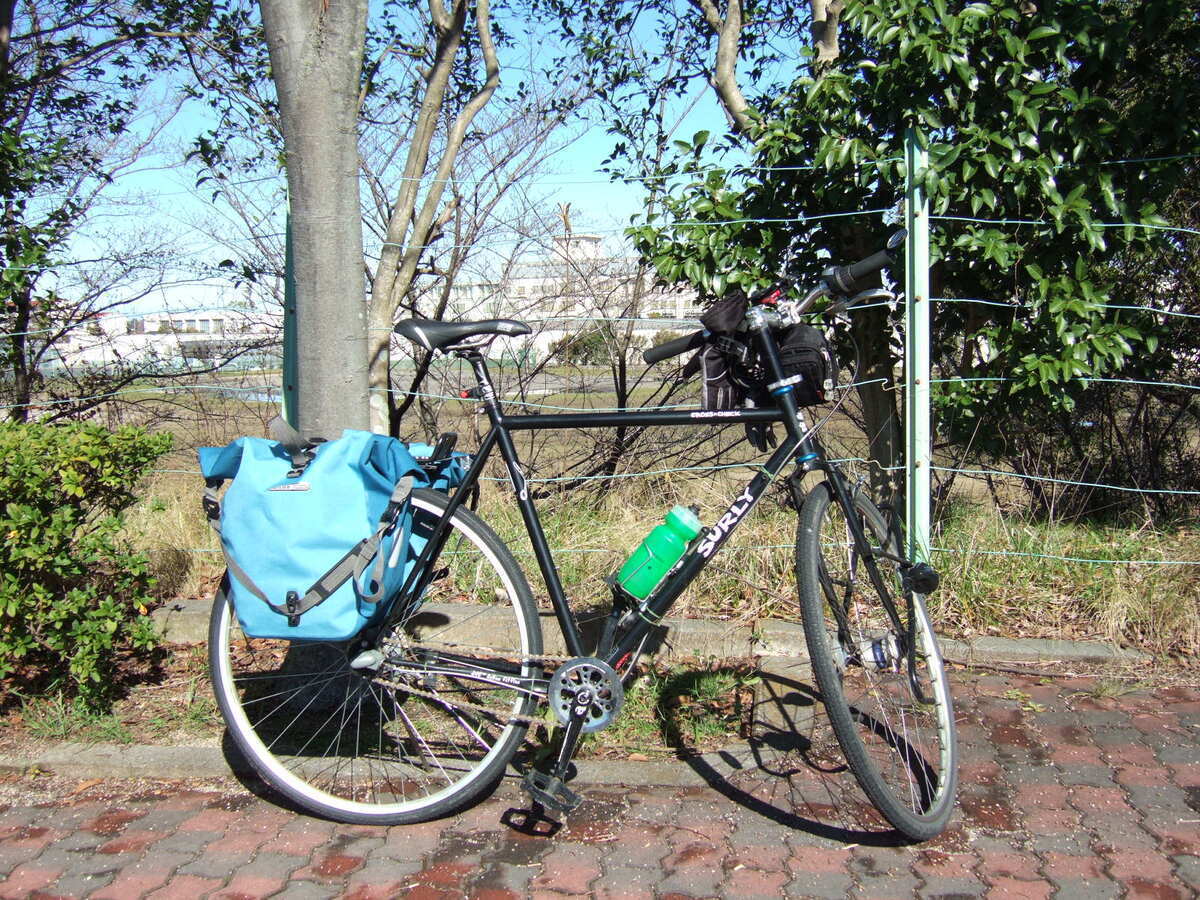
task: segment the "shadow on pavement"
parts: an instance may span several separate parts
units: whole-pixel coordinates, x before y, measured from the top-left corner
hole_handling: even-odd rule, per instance
[[[890,827],[863,796],[845,762],[814,687],[791,672],[764,668],[755,704],[753,732],[744,746],[685,761],[710,787],[731,800],[779,824],[833,841],[871,846],[901,846],[910,843]]]
[[[305,816],[314,816],[313,812],[300,806],[262,780],[226,729],[222,735],[221,750],[233,776],[245,790],[264,801],[292,813]]]

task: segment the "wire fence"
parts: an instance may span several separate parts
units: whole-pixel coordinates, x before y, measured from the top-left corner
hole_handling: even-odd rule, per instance
[[[1091,477],[1071,477],[1045,462],[1048,470],[1006,468],[969,448],[948,447],[932,468],[940,477],[987,486],[997,503],[995,482],[1012,482],[1018,491],[1034,486],[1050,490],[1071,489],[1151,498],[1172,496],[1193,509],[1200,490],[1180,485],[1161,486]],[[992,541],[954,544],[936,539],[932,551],[943,559],[962,561],[990,558],[1055,562],[1082,567],[1177,567],[1194,569],[1200,562],[1190,554],[1160,559],[1152,553],[1087,553],[1060,547],[1031,548],[1016,542],[1004,545]],[[185,397],[192,393],[245,398],[247,403],[271,406],[279,402],[279,389],[264,378],[252,385],[214,381],[175,386],[144,386],[67,398],[52,398],[0,405],[4,411],[26,406],[36,410],[83,400],[96,401],[154,397]],[[600,474],[532,474],[527,481],[535,485],[616,483],[687,476],[701,479],[755,468],[753,461],[713,461],[688,465],[635,465],[627,470]],[[560,374],[543,373],[541,381],[533,380],[504,388],[504,403],[524,410],[555,412],[612,412],[630,409],[629,405],[589,405],[579,402],[554,402],[556,395],[594,393],[598,399],[611,394],[611,390],[575,391]],[[543,329],[566,329],[588,325],[631,326],[640,332],[695,327],[694,319],[676,316],[634,316],[587,313],[526,316],[524,320]],[[1061,389],[1085,391],[1103,385],[1118,391],[1145,389],[1194,392],[1200,385],[1191,381],[1101,375],[1063,378]],[[393,394],[435,404],[469,404],[453,388],[465,377],[452,360],[439,361],[432,371],[441,388],[406,391],[394,387]],[[886,214],[890,210],[874,209],[782,219],[740,219],[717,223],[690,221],[673,223],[673,227],[690,228],[735,224],[796,225],[828,219]],[[1108,310],[1144,314],[1160,322],[1200,320],[1200,310],[1142,303],[1108,303]],[[1013,374],[976,376],[942,370],[931,382],[939,389],[966,384],[990,384],[1006,390],[1019,382]],[[935,215],[933,221],[1011,229],[1048,224],[1038,219]],[[967,305],[990,309],[1023,310],[1022,302],[1001,297],[946,297],[933,298],[934,309]],[[1186,241],[1200,234],[1199,230],[1184,226],[1104,221],[1096,227],[1110,229],[1130,227],[1169,232]],[[880,381],[899,394],[903,387],[901,379],[862,379],[845,378],[840,389],[846,396],[867,384]],[[557,546],[555,554],[597,554],[613,552],[611,547]],[[737,554],[789,549],[791,544],[759,543],[732,548]],[[874,465],[864,451],[837,455],[842,464],[867,468]],[[229,307],[156,310],[163,315],[227,311]],[[694,398],[646,408],[671,410],[697,407]],[[53,333],[54,329],[2,332],[3,338]],[[162,467],[158,474],[176,476],[191,474],[188,468]],[[219,553],[214,546],[182,548],[197,555]],[[1111,160],[1112,165],[1134,164],[1148,160]],[[1196,429],[1187,418],[1178,427]],[[896,472],[900,466],[884,466],[885,471]],[[978,501],[981,490],[967,492]],[[504,482],[504,477],[488,476],[491,481]],[[1164,401],[1148,396],[1147,403]]]

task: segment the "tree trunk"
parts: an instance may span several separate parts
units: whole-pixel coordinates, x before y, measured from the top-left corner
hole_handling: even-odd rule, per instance
[[[828,66],[839,57],[838,27],[841,13],[844,8],[844,0],[810,0],[812,21],[810,28],[814,47],[817,51],[816,68],[820,69]]]
[[[903,439],[896,407],[896,387],[894,379],[894,361],[888,346],[888,311],[884,307],[858,310],[852,316],[853,335],[859,349],[860,359],[857,390],[863,407],[864,425],[868,441],[868,454],[871,462],[869,480],[872,497],[878,501],[892,501],[902,510],[902,479],[891,469],[903,463]]]
[[[0,81],[8,75],[9,64],[11,35],[14,22],[16,0],[0,0]]]
[[[357,137],[358,99],[368,0],[261,0],[261,9],[280,108],[290,199],[297,315],[298,429],[305,434],[336,438],[342,429],[368,427],[367,343]]]
[[[24,291],[14,300],[17,312],[13,320],[14,332],[9,336],[13,381],[13,397],[9,412],[10,421],[21,423],[29,419],[29,406],[32,399],[32,382],[28,366],[27,349],[27,334],[31,319],[30,297],[28,291]]]

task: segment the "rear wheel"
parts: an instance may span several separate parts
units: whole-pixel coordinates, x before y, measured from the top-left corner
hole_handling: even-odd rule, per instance
[[[210,668],[217,699],[232,738],[265,781],[308,810],[342,821],[383,824],[417,822],[445,815],[479,798],[502,774],[527,729],[511,716],[530,716],[537,700],[526,690],[541,669],[528,658],[541,653],[542,641],[535,605],[522,572],[503,543],[477,516],[460,506],[424,601],[388,630],[381,642],[382,658],[369,668],[355,669],[349,664],[361,649],[350,643],[296,642],[250,638],[243,633],[224,590],[217,595],[210,623]],[[440,492],[414,490],[413,548],[420,551],[449,500]]]
[[[866,497],[855,495],[852,512],[871,549],[872,561],[855,544],[849,523],[828,482],[811,491],[801,511],[797,548],[798,579],[805,633],[817,686],[850,768],[869,799],[896,829],[914,841],[930,839],[944,830],[952,812],[956,783],[956,742],[951,697],[944,667],[921,594],[904,595],[898,563],[880,556],[881,550],[898,557],[897,542],[877,508]]]

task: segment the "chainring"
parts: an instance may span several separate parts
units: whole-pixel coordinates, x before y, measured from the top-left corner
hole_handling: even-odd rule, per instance
[[[584,734],[604,729],[613,722],[622,707],[624,694],[621,678],[611,666],[600,659],[589,657],[579,657],[566,662],[555,671],[550,681],[548,693],[549,704],[559,722],[565,726],[569,723],[578,698],[586,697],[586,710],[581,730]]]

